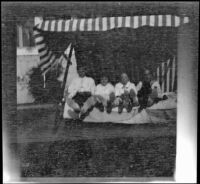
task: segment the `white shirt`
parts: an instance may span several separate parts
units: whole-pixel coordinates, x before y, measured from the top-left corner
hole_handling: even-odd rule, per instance
[[[101,85],[103,84],[98,84],[95,91],[95,95],[99,95],[103,97],[107,100],[109,99],[109,95],[113,92],[115,92],[114,86],[111,84],[109,83],[105,86]]]
[[[158,95],[158,97],[162,98],[162,93],[160,85],[158,81],[151,81],[150,83],[152,91],[153,89],[157,89]],[[140,81],[137,86],[136,89],[137,87],[137,91],[140,91],[143,85],[144,84]]]
[[[117,83],[115,87],[115,96],[120,96],[126,91],[130,92],[130,91],[132,88],[135,92],[137,96],[137,90],[135,84],[130,82],[129,80],[125,86],[121,83]]]
[[[92,94],[93,95],[95,91],[95,83],[93,79],[89,77],[86,77],[86,76],[82,78],[81,77],[75,78],[71,83],[68,89],[68,93],[69,93],[68,97],[71,98],[73,98],[76,94],[78,92],[91,92]]]

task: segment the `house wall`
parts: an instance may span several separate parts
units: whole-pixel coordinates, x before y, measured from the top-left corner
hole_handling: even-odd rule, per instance
[[[40,61],[40,60],[37,49],[35,47],[29,48],[31,47],[25,47],[21,48],[17,48],[17,104],[22,104],[33,103],[34,101],[34,99],[28,89],[28,85],[29,79],[28,75],[30,71],[32,68],[37,66]],[[76,68],[76,62],[75,53],[73,52],[71,60],[72,62],[72,64],[69,69],[68,76],[67,80],[66,85],[67,86],[71,83],[72,79],[78,76]],[[61,74],[58,80],[62,81],[63,80],[66,64],[66,62],[65,59],[62,63],[63,69]]]

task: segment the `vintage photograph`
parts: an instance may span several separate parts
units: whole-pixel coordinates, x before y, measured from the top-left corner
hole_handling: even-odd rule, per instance
[[[4,152],[5,160],[4,168],[5,172],[4,176],[9,181],[9,173],[16,173],[12,175],[22,181],[36,181],[40,178],[71,178],[70,182],[77,178],[125,178],[139,178],[139,180],[152,181],[162,178],[173,181],[177,170],[177,135],[179,103],[187,105],[187,98],[181,90],[184,86],[187,76],[184,70],[190,63],[193,68],[191,77],[193,84],[197,81],[198,71],[197,67],[198,43],[198,3],[156,2],[46,2],[37,3],[21,2],[9,3],[3,2],[2,15],[3,40],[2,45],[5,57],[10,63],[3,62],[3,99],[5,103],[3,125]],[[193,92],[196,100],[198,86],[194,86]],[[12,164],[8,165],[8,156],[12,157]],[[13,96],[6,100],[9,96]]]

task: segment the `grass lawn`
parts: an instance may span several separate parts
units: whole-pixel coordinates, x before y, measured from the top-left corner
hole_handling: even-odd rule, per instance
[[[51,108],[49,109],[30,109],[18,110],[18,137],[10,143],[10,148],[21,160],[21,176],[24,177],[78,177],[119,177],[123,176],[132,177],[172,177],[174,172],[175,165],[176,145],[176,123],[172,122],[167,124],[154,124],[130,125],[107,123],[89,123],[68,121],[66,122],[61,122],[60,126],[55,130],[53,121],[55,117],[55,110]]]

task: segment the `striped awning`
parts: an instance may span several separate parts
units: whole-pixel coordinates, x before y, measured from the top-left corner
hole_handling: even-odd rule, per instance
[[[181,25],[182,24],[190,22],[188,17],[182,17],[171,15],[147,15],[149,16],[143,15],[145,16],[137,16],[115,17],[102,17],[85,19],[57,20],[48,20],[41,22],[38,26],[37,24],[37,28],[44,31],[61,32],[85,31],[104,31],[111,30],[111,29],[124,27],[129,28],[134,28],[134,29],[138,28],[142,26],[161,27],[165,26],[170,27],[177,27]]]
[[[39,67],[41,67],[41,70],[45,72],[48,68],[52,66],[56,60],[56,56],[46,44],[42,33],[43,31],[56,32],[63,32],[86,31],[107,31],[116,28],[122,28],[122,27],[135,29],[143,26],[158,27],[177,27],[183,24],[189,23],[189,17],[181,17],[173,15],[144,15],[142,16],[137,16],[115,17],[103,17],[83,19],[59,20],[46,20],[35,26],[34,31],[35,41],[38,48],[39,53],[41,62],[40,61]]]

